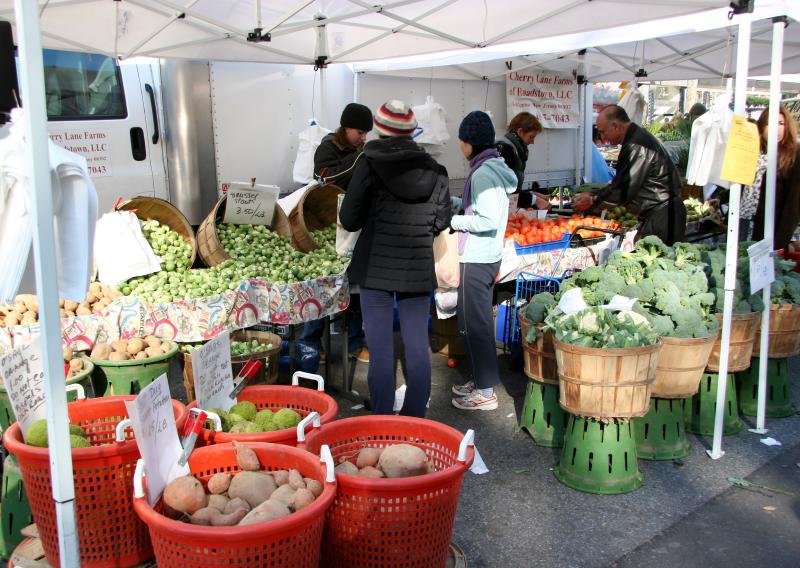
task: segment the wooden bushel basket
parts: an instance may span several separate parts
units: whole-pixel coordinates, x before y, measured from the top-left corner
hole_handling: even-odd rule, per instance
[[[742,372],[750,367],[753,348],[759,317],[759,313],[750,313],[746,314],[732,314],[728,373]],[[707,369],[712,372],[719,371],[721,343],[721,331],[710,353]],[[718,313],[718,317],[721,326],[721,315]]]
[[[518,310],[518,315],[524,360],[524,373],[530,378],[540,382],[558,385],[558,374],[552,333],[542,331],[543,324],[532,324],[522,313],[522,310]],[[528,330],[533,325],[538,329],[536,341],[529,343],[526,338]]]
[[[161,224],[166,225],[173,231],[181,235],[184,240],[192,246],[192,252],[190,266],[194,263],[197,253],[197,241],[192,226],[181,212],[169,202],[159,198],[139,196],[126,201],[117,206],[117,210],[124,211],[132,211],[141,220],[156,220]]]
[[[313,187],[305,193],[295,208],[290,214],[289,218],[292,234],[292,244],[299,250],[303,252],[309,252],[316,249],[318,245],[312,237],[311,232],[329,227],[337,222],[338,195],[343,194],[343,190],[333,185],[326,185]]]
[[[651,386],[655,379],[659,355],[663,345],[661,339],[654,345],[631,348],[590,348],[563,343],[553,339],[558,369],[560,393],[559,400],[561,407],[568,412],[578,416],[596,418],[627,418],[643,416],[648,412],[651,393]]]
[[[682,338],[666,337],[662,338],[663,347],[659,356],[655,382],[652,386],[652,396],[658,398],[685,398],[693,395],[697,392],[715,342],[718,335],[713,335],[706,338]]]
[[[791,357],[800,354],[800,307],[796,304],[772,304],[770,308],[770,316],[768,344],[768,357],[777,359]],[[758,357],[760,352],[761,333],[760,335],[761,318],[759,313],[752,357]]]
[[[197,248],[200,258],[207,267],[212,267],[222,263],[230,258],[219,238],[217,231],[217,224],[223,222],[225,211],[226,195],[224,195],[200,225],[197,232]],[[291,237],[291,229],[288,219],[280,206],[276,203],[272,221],[270,225],[271,230],[286,237]]]

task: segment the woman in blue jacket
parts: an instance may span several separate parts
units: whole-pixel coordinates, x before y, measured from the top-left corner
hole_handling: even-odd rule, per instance
[[[458,291],[458,323],[472,371],[472,380],[462,385],[455,385],[452,390],[458,396],[451,401],[457,408],[465,410],[494,410],[499,405],[493,388],[499,383],[499,376],[495,344],[492,305],[493,289],[500,265],[509,204],[508,196],[517,189],[517,176],[506,164],[495,145],[495,131],[489,116],[482,111],[473,111],[464,118],[459,129],[460,150],[469,161],[470,167],[459,207],[464,207],[463,214],[453,216],[450,227],[459,232],[460,280]]]

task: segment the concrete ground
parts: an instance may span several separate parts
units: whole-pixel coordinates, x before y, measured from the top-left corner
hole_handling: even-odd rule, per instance
[[[507,567],[554,566],[565,567],[704,566],[800,566],[800,415],[768,421],[769,434],[783,445],[770,447],[760,443],[761,436],[748,432],[755,419],[746,418],[743,432],[723,439],[724,458],[712,460],[705,454],[712,440],[690,435],[691,453],[681,461],[638,461],[645,478],[643,487],[625,495],[601,496],[578,492],[559,483],[552,473],[560,458],[560,450],[536,446],[525,431],[515,432],[528,379],[520,372],[509,372],[506,359],[501,357],[502,386],[498,390],[500,409],[487,412],[463,412],[451,406],[450,386],[468,379],[464,361],[455,369],[448,368],[445,357],[433,355],[433,389],[428,417],[462,430],[475,429],[477,447],[491,472],[481,476],[468,473],[464,481],[453,540],[465,550],[469,567]],[[747,478],[763,485],[792,492],[792,496],[733,487],[728,477]],[[366,365],[360,362],[353,371],[355,390],[366,397]],[[341,417],[366,413],[353,402],[338,396]],[[330,384],[342,384],[339,368],[334,364]],[[794,399],[800,401],[800,383],[793,382]],[[398,385],[402,384],[402,366],[398,360]],[[800,371],[795,360],[791,365],[793,377]]]

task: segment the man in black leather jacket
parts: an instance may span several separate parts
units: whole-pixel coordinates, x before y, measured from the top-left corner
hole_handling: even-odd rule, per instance
[[[662,144],[646,130],[631,122],[625,110],[615,104],[604,108],[597,117],[597,126],[601,137],[613,144],[622,144],[619,155],[616,175],[609,186],[593,194],[588,193],[578,194],[573,203],[573,207],[580,212],[597,203],[606,202],[623,205],[630,211],[638,216],[640,223],[639,238],[653,234],[669,245],[682,240],[685,234],[686,222],[686,210],[681,198],[682,185],[677,169]]]

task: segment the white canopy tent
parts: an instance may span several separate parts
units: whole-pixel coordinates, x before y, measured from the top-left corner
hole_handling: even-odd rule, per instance
[[[621,37],[633,41],[721,26],[713,23],[728,15],[728,0],[550,0],[543,12],[542,5],[511,0],[395,0],[376,6],[362,0],[275,0],[264,6],[261,1],[240,0],[126,0],[111,2],[107,0],[0,0],[0,17],[13,21],[20,50],[22,95],[25,104],[31,174],[35,184],[34,216],[45,220],[52,217],[52,200],[47,158],[47,140],[41,46],[104,53],[124,58],[142,55],[199,59],[303,64],[369,61],[401,56],[409,59],[394,62],[395,68],[436,64],[431,53],[445,52],[438,65],[504,58],[525,54],[563,53],[588,47],[616,44]],[[51,443],[50,456],[61,546],[61,565],[78,566],[70,453],[65,430],[54,427],[67,419],[60,346],[57,295],[53,280],[37,277],[45,361],[47,413]],[[37,275],[54,273],[55,251],[52,224],[36,222],[35,251]],[[760,17],[789,14],[797,19],[798,3],[780,0],[757,0],[774,13]],[[248,42],[248,34],[253,38],[271,41]],[[746,75],[746,67],[739,67],[740,76]]]

